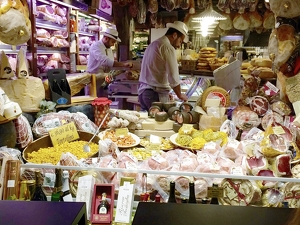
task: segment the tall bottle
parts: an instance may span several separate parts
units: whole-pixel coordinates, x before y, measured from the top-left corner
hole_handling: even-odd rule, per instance
[[[194,182],[190,181],[192,182],[189,182],[189,196],[188,203],[197,203],[195,193],[195,187]]]
[[[53,82],[52,87],[52,91],[58,94],[58,95],[62,95],[62,91],[59,84],[58,83],[56,79],[54,79]]]
[[[5,165],[4,182],[2,183],[4,184],[3,191],[3,197],[2,195],[3,200],[18,198],[19,192],[19,188],[20,168],[20,161],[18,160],[7,160],[6,164]]]
[[[106,196],[107,196],[105,192],[103,193],[102,194],[102,195],[100,203],[98,207],[98,213],[101,214],[107,214],[109,209],[109,204],[106,198]]]
[[[69,172],[65,170],[64,169],[62,178],[63,182],[62,187],[62,192],[61,196],[60,201],[72,202],[73,200],[72,196],[70,192],[69,183]]]
[[[168,203],[178,203],[176,202],[175,191],[175,183],[176,182],[172,181],[170,183],[170,192],[169,196]]]
[[[46,195],[45,194],[42,189],[42,176],[40,171],[35,171],[36,186],[35,189],[34,193],[31,199],[33,201],[47,201]]]
[[[219,205],[218,198],[217,196],[213,196],[211,199],[211,200],[210,204],[214,204]],[[212,185],[213,189],[217,190],[213,192],[216,193],[217,193],[218,187],[218,185],[214,183],[214,184]]]
[[[55,180],[55,184],[51,197],[51,201],[60,201],[60,200],[62,193],[62,170],[56,168],[55,171],[56,178]]]

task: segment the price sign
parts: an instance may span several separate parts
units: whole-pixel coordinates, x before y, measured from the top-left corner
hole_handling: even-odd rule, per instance
[[[212,198],[220,198],[224,197],[223,194],[223,188],[221,187],[208,187],[207,193],[207,197]]]
[[[273,127],[273,132],[277,135],[285,134],[285,133],[284,129],[280,126],[277,126]]]
[[[74,123],[75,122],[71,122],[53,129],[49,130],[49,134],[53,145],[54,147],[62,144],[66,142],[71,142],[71,141],[79,139],[79,135],[77,131],[77,129]]]
[[[117,138],[118,137],[123,136],[127,136],[128,134],[128,128],[119,128],[115,130]]]

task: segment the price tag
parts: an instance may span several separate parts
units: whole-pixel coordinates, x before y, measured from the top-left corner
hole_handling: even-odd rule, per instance
[[[150,135],[149,141],[150,141],[149,145],[147,147],[148,150],[153,150],[157,151],[160,150],[161,142],[161,137],[154,135]]]
[[[115,130],[117,138],[118,137],[123,136],[127,136],[128,134],[128,128],[119,128]]]
[[[79,139],[79,135],[77,131],[77,129],[74,123],[75,122],[71,122],[53,129],[49,130],[49,134],[53,145],[54,147],[62,144],[66,142],[71,142],[71,141]]]
[[[232,167],[231,170],[231,174],[238,175],[243,175],[243,171],[241,167]]]
[[[182,127],[182,131],[185,133],[190,133],[193,129],[193,124],[183,124]]]
[[[224,197],[223,194],[223,188],[221,187],[208,187],[207,193],[207,197],[212,198],[220,198]]]
[[[273,132],[277,135],[285,134],[285,133],[284,129],[280,126],[277,126],[273,127]]]

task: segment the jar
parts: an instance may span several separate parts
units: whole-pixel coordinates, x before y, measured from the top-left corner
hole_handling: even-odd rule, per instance
[[[105,97],[98,97],[100,98],[96,98],[92,103],[92,104],[94,107],[94,112],[95,124],[98,126],[100,126],[101,123],[107,113],[109,113],[110,107],[110,105],[112,101]],[[101,128],[107,128],[107,123],[108,123],[110,119],[109,115],[104,122]]]

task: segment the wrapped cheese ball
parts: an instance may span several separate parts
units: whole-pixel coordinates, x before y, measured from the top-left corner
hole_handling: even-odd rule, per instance
[[[287,182],[284,187],[285,200],[288,202],[289,206],[289,208],[299,208],[300,206],[300,200],[299,195],[300,197],[300,184],[295,182]]]
[[[245,206],[257,203],[261,198],[261,191],[258,187],[254,182],[248,180],[232,179],[225,179],[222,181],[220,186],[224,188],[224,197],[220,198],[220,202],[224,205],[234,205]]]

